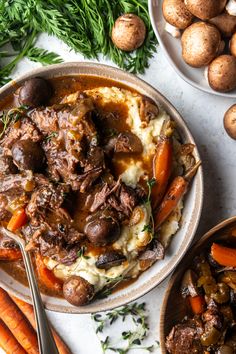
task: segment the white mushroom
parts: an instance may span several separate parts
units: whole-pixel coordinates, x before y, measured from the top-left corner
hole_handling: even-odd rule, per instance
[[[177,28],[173,26],[168,23],[166,23],[165,27],[165,31],[172,35],[175,38],[180,38],[181,34],[180,30]]]
[[[236,16],[232,16],[225,12],[209,20],[209,22],[215,25],[220,31],[224,37],[231,37],[236,30]]]
[[[219,30],[214,26],[210,24],[203,22],[197,22],[188,27],[184,32],[181,39],[182,47],[182,55],[185,62],[191,66],[196,67],[200,67],[208,65],[219,53],[221,49],[221,36]]]
[[[236,104],[232,105],[227,111],[224,116],[224,127],[227,133],[231,138],[236,140]]]
[[[227,92],[231,91],[236,88],[236,59],[234,56],[228,55],[221,55],[212,61],[209,66],[208,73],[208,78],[209,84],[212,88],[213,89],[219,92]]]
[[[203,20],[206,20],[214,17],[218,15],[224,10],[227,0],[184,0],[186,6],[189,11],[195,16]]]
[[[229,0],[229,1],[226,6],[226,10],[228,13],[229,14],[233,16],[236,16],[236,0]]]
[[[188,27],[192,22],[194,16],[189,12],[184,3],[184,0],[164,0],[162,5],[163,15],[166,21],[173,26],[179,29],[184,29]]]
[[[232,37],[230,41],[230,51],[232,55],[236,57],[236,32]]]

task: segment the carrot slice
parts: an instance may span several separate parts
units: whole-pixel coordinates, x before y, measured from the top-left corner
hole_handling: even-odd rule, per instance
[[[3,248],[1,249],[0,250],[0,260],[7,261],[13,261],[17,260],[22,259],[22,255],[20,250],[19,249],[11,248]]]
[[[16,210],[12,216],[7,226],[7,228],[8,230],[13,232],[25,225],[27,222],[27,216],[25,211],[26,210],[22,208],[17,210]]]
[[[186,191],[187,190],[188,182],[181,176],[177,176],[172,182],[162,202],[158,211],[154,217],[155,229],[156,231],[169,216],[176,207],[179,201]]]
[[[1,319],[9,329],[19,343],[25,350],[29,354],[39,354],[37,339],[37,336],[35,331],[29,322],[10,297],[4,290],[0,288],[0,317]]]
[[[214,243],[213,242],[211,249],[211,254],[214,260],[219,264],[223,266],[236,267],[236,249],[225,247],[221,245]]]
[[[203,297],[199,295],[194,297],[189,296],[188,299],[191,306],[192,312],[195,314],[200,314],[204,312],[205,305],[205,301]]]
[[[5,324],[0,319],[0,346],[6,353],[7,354],[27,354],[26,352],[19,343]]]
[[[156,153],[153,160],[153,177],[155,178],[156,182],[152,189],[152,206],[154,210],[157,207],[162,199],[167,187],[168,182],[171,174],[171,170],[173,153],[172,134],[173,136],[173,124],[171,120],[166,120],[162,127],[160,137],[158,142],[157,147]]]
[[[42,255],[37,254],[36,257],[36,267],[39,279],[43,285],[47,287],[49,289],[55,291],[60,291],[62,288],[63,282],[58,278],[54,275],[53,271],[49,270],[45,265],[41,256]]]
[[[15,297],[10,295],[13,300],[19,308],[24,314],[29,321],[33,328],[36,329],[36,322],[35,320],[33,307],[29,304]],[[52,331],[59,353],[60,354],[71,354],[71,352],[64,342],[62,340],[55,330],[52,327]]]

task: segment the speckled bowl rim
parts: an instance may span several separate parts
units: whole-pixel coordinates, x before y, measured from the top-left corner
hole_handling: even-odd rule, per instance
[[[162,105],[167,112],[175,120],[180,135],[184,135],[187,141],[195,145],[195,158],[199,160],[200,156],[195,142],[183,119],[178,112],[172,105],[160,92],[144,81],[134,75],[113,67],[106,65],[90,62],[67,62],[65,63],[53,65],[32,70],[3,86],[0,90],[0,99],[2,99],[16,90],[26,80],[33,77],[38,76],[46,78],[51,78],[64,76],[83,75],[97,76],[110,79],[134,89],[151,97]],[[82,307],[72,307],[48,303],[43,296],[46,309],[57,312],[64,313],[82,314],[99,312],[109,310],[126,304],[137,299],[146,294],[162,282],[173,270],[180,261],[186,252],[193,239],[200,220],[203,202],[203,172],[201,165],[195,177],[197,188],[195,206],[190,223],[189,232],[185,237],[188,241],[183,244],[173,256],[171,260],[161,273],[161,275],[157,274],[143,284],[137,289],[127,294],[119,295],[114,299],[106,298],[101,305],[98,300]],[[0,279],[0,285],[7,291],[27,302],[31,304],[31,297],[17,291]]]
[[[160,335],[160,345],[162,354],[166,354],[168,353],[165,346],[165,338],[164,327],[168,301],[169,297],[172,287],[178,278],[181,273],[185,270],[187,266],[183,265],[184,259],[178,265],[171,277],[167,285],[166,291],[165,291],[160,313],[159,331]],[[232,217],[225,219],[212,228],[208,231],[197,241],[193,244],[191,248],[186,254],[187,259],[187,263],[191,261],[196,255],[196,248],[198,252],[200,248],[204,249],[206,241],[211,237],[214,238],[214,234],[220,230],[236,222],[236,216],[232,216]]]

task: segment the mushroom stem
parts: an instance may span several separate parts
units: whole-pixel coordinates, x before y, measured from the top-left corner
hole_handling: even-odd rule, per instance
[[[236,0],[229,0],[229,1],[226,6],[226,8],[225,8],[228,13],[229,14],[233,16],[236,16]]]
[[[168,23],[166,23],[165,27],[165,31],[172,35],[175,38],[180,38],[181,34],[180,30],[177,28],[173,26]]]

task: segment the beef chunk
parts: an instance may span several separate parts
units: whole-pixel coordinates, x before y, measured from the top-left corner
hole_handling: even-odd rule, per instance
[[[203,349],[200,341],[200,337],[203,332],[203,330],[201,322],[196,320],[189,320],[184,323],[175,325],[166,339],[166,347],[169,353],[174,354],[203,354]]]
[[[16,174],[18,171],[17,166],[15,165],[11,156],[1,156],[0,154],[0,177],[9,174]]]
[[[214,301],[215,300],[211,300],[208,305],[207,308],[207,310],[203,313],[202,318],[202,319],[205,324],[205,331],[207,331],[213,327],[214,327],[219,330],[221,330],[223,326],[224,318],[218,307]]]

